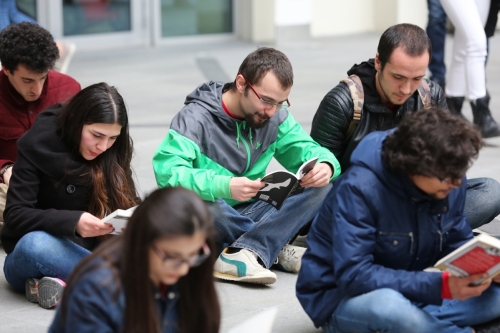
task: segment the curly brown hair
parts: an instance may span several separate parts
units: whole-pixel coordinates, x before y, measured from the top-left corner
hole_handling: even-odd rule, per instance
[[[477,158],[479,151],[484,144],[478,129],[463,117],[454,115],[449,110],[434,107],[415,112],[405,117],[395,131],[386,138],[383,144],[383,150],[382,157],[385,164],[391,171],[409,175],[436,176],[444,178],[460,179],[471,165],[473,159]]]
[[[20,63],[30,71],[39,74],[47,71],[54,66],[55,61],[59,58],[59,51],[55,42],[51,34],[45,29],[33,23],[27,22],[11,25],[4,29],[0,33],[0,59],[2,66],[12,73],[16,70]]]

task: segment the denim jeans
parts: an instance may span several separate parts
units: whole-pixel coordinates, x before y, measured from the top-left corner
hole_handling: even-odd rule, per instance
[[[409,333],[426,333],[430,332],[451,333],[472,333],[470,326],[485,323],[500,316],[500,285],[493,283],[481,296],[467,299],[466,301],[452,300],[443,300],[442,305],[419,305],[411,302],[400,293],[392,289],[380,289],[355,297],[343,299],[331,317],[322,327],[323,331],[329,333],[344,333],[351,332],[362,333],[375,332],[398,333],[402,332]]]
[[[17,8],[15,0],[0,0],[0,31],[7,27],[7,26],[11,24],[15,24],[23,22],[29,22],[36,23],[36,21],[32,18],[23,13]]]
[[[432,58],[428,67],[432,75],[431,79],[442,86],[445,82],[445,77],[446,69],[444,59],[446,28],[446,19],[447,17],[445,12],[441,5],[439,0],[427,0],[428,6],[428,22],[426,30],[432,45]]]
[[[30,278],[54,277],[66,280],[73,269],[90,251],[76,244],[65,238],[55,236],[43,231],[35,231],[27,234],[20,239],[11,253],[7,255],[4,265],[4,272],[7,282],[17,291],[24,292],[25,279]]]
[[[268,269],[273,264],[283,246],[293,238],[305,224],[312,220],[321,207],[322,203],[332,186],[331,183],[324,187],[316,188],[306,188],[303,193],[289,197],[279,211],[271,205],[259,200],[251,203],[245,203],[232,207],[221,199],[214,202],[206,202],[214,220],[216,232],[216,241],[237,248],[246,248],[257,254]]]
[[[472,179],[468,179],[464,214],[467,220],[473,229],[481,226],[492,221],[496,216],[500,214],[500,185],[496,180],[489,178],[476,178]]]

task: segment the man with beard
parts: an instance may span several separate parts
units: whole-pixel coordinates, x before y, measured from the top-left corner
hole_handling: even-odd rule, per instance
[[[346,73],[350,76],[355,74],[361,81],[364,102],[361,112],[361,117],[354,117],[354,102],[348,86],[343,81],[334,87],[322,100],[313,120],[311,134],[312,138],[333,153],[340,162],[343,171],[347,170],[350,165],[351,154],[361,139],[371,132],[387,130],[396,127],[407,114],[420,109],[426,105],[447,108],[444,92],[438,84],[424,78],[432,53],[431,43],[425,31],[419,27],[411,24],[398,24],[388,28],[381,36],[375,58],[354,66]],[[468,179],[465,215],[472,228],[476,228],[494,219],[500,212],[500,183],[490,178]]]
[[[184,108],[173,118],[168,134],[157,150],[152,161],[159,187],[182,186],[198,193],[207,204],[213,216],[216,228],[216,239],[222,252],[215,263],[214,272],[216,277],[227,280],[263,284],[270,284],[276,282],[276,275],[268,269],[276,262],[283,269],[290,272],[299,272],[304,249],[287,244],[315,215],[331,187],[330,182],[340,174],[339,163],[331,152],[317,144],[301,127],[287,110],[290,105],[288,98],[293,82],[292,65],[284,54],[272,48],[259,48],[247,56],[241,65],[233,83],[210,82],[200,85],[186,99]],[[290,172],[295,173],[305,161],[317,157],[319,162],[300,180],[305,192],[288,198],[279,211],[270,204],[252,199],[265,184],[261,180],[273,156]]]

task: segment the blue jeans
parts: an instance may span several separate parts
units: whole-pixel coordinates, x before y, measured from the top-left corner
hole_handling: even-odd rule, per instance
[[[451,333],[472,333],[470,326],[485,323],[500,316],[500,285],[493,283],[481,296],[467,299],[466,301],[452,300],[443,300],[442,305],[420,305],[411,302],[400,293],[392,289],[380,289],[355,297],[343,299],[331,317],[322,327],[323,331],[329,333],[344,333],[351,332],[362,333],[375,332],[398,333],[402,332],[409,333],[426,333],[430,332]]]
[[[429,13],[428,16],[428,24],[426,30],[432,45],[432,58],[428,67],[432,75],[431,79],[442,86],[445,82],[445,77],[446,69],[444,59],[446,28],[446,14],[441,5],[439,0],[427,0]]]
[[[311,221],[319,210],[324,199],[333,185],[331,183],[324,187],[316,188],[306,188],[303,193],[289,197],[279,211],[271,205],[259,200],[251,203],[245,203],[232,207],[221,199],[214,202],[206,202],[214,220],[216,231],[216,242],[238,248],[246,248],[257,254],[268,269],[274,262],[284,245],[288,243],[299,231],[304,225]]]
[[[15,0],[0,0],[0,31],[6,27],[11,24],[15,24],[23,22],[29,22],[36,23],[36,21],[32,18],[23,13],[17,8]]]
[[[500,185],[496,180],[489,178],[476,178],[472,179],[468,179],[464,214],[467,220],[473,229],[481,226],[492,221],[496,216],[500,214]]]
[[[73,269],[90,251],[78,245],[63,237],[57,237],[43,231],[35,231],[27,234],[20,239],[11,253],[7,255],[4,265],[4,273],[7,281],[17,292],[24,292],[25,279],[29,278],[55,277],[66,280]]]

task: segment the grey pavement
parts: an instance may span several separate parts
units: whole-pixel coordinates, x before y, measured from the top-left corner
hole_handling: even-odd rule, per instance
[[[68,73],[81,83],[82,87],[104,81],[117,87],[124,98],[129,109],[131,132],[135,145],[134,168],[141,192],[145,194],[156,188],[151,162],[154,151],[167,132],[171,119],[182,107],[185,96],[208,78],[221,79],[235,77],[239,65],[246,55],[259,45],[234,40],[230,41],[165,46],[143,49],[124,49],[91,53],[76,53]],[[379,33],[320,39],[303,40],[274,45],[288,55],[294,67],[295,81],[290,97],[291,105],[290,111],[309,133],[313,116],[323,96],[344,77],[350,66],[375,56]],[[318,332],[300,306],[295,296],[296,275],[277,271],[278,281],[271,286],[257,286],[224,282],[216,282],[222,308],[222,333],[243,320],[267,308],[278,306],[279,311],[272,332],[305,333]],[[51,310],[45,310],[25,300],[24,295],[17,294],[10,289],[4,277],[0,273],[0,332],[46,332],[55,312]],[[477,161],[468,173],[469,177],[490,177],[500,181],[500,138],[488,139]],[[495,118],[500,121],[500,38],[491,38],[487,73],[489,91],[492,97],[491,107]],[[500,222],[496,221],[484,228],[489,232],[500,236]],[[3,268],[5,253],[0,245],[0,264]],[[465,117],[472,119],[470,108],[467,104],[464,110]],[[452,38],[447,39],[447,55],[449,61]],[[274,161],[268,169],[273,170],[280,166]]]

